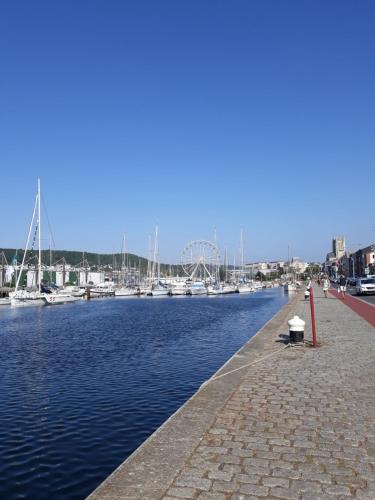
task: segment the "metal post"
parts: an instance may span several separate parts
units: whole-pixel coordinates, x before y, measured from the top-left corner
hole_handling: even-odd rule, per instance
[[[314,306],[313,293],[313,289],[311,286],[310,291],[310,301],[311,317],[312,329],[313,347],[316,348],[317,346],[316,332],[315,313]]]

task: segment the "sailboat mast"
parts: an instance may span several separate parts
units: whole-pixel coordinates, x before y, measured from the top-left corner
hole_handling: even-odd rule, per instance
[[[241,268],[241,274],[242,274],[241,278],[244,279],[244,242],[243,231],[243,227],[241,227],[240,234],[240,250]]]
[[[49,265],[50,269],[49,273],[49,277],[50,285],[52,282],[52,247],[51,236],[50,234],[49,247]]]
[[[25,247],[21,264],[20,272],[19,272],[16,284],[16,286],[15,290],[17,291],[18,289],[24,266],[27,251],[30,239],[32,229],[35,218],[37,208],[38,200],[38,194],[35,198],[33,213],[29,227],[28,235],[26,241]]]
[[[40,192],[40,178],[38,178],[38,245],[39,249],[38,254],[38,261],[39,259],[38,266],[38,287],[40,293],[41,291],[41,273],[42,269],[41,262],[41,213]]]
[[[160,279],[160,264],[159,251],[158,232],[158,225],[156,225],[155,234],[155,254],[157,265],[157,283],[159,283]]]

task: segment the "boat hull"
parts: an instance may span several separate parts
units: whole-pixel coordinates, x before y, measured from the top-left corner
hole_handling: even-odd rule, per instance
[[[122,297],[130,296],[134,296],[140,293],[135,290],[131,289],[119,289],[115,291],[115,296]]]
[[[22,290],[23,291],[16,291],[9,294],[10,301],[12,306],[20,307],[25,306],[37,306],[44,305],[43,294],[38,292]]]
[[[44,301],[46,305],[59,305],[69,303],[77,302],[78,301],[82,299],[80,297],[76,297],[72,295],[52,294],[46,294],[43,298]]]
[[[193,295],[207,295],[207,290],[205,288],[199,289],[201,288],[191,288],[190,290],[190,294]]]
[[[43,299],[44,298],[33,298],[35,299],[29,298],[12,298],[11,301],[11,306],[16,307],[40,306],[46,305]]]
[[[238,292],[241,293],[250,293],[254,291],[254,289],[252,287],[248,286],[241,286],[243,287],[238,287]]]
[[[170,294],[174,296],[179,295],[186,295],[188,291],[188,289],[186,288],[178,288],[174,289],[172,288],[170,292]]]
[[[169,294],[169,290],[167,289],[163,290],[155,289],[150,292],[150,295],[155,296],[168,296]]]

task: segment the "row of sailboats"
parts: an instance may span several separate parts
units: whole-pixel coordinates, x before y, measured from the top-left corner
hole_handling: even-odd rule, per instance
[[[191,242],[186,249],[187,260],[185,268],[187,278],[175,278],[167,284],[165,279],[161,279],[160,266],[159,235],[159,228],[156,224],[153,242],[149,238],[149,250],[147,276],[145,282],[141,283],[140,276],[137,284],[127,281],[126,275],[128,267],[126,260],[126,238],[123,236],[121,265],[122,273],[122,282],[116,283],[107,281],[87,288],[90,297],[104,297],[111,296],[124,297],[138,295],[161,296],[174,295],[221,295],[233,293],[252,293],[260,286],[255,282],[247,279],[245,271],[244,256],[244,241],[242,227],[240,238],[240,268],[237,283],[230,282],[227,275],[228,267],[226,251],[224,261],[225,276],[221,278],[220,265],[220,258],[217,246],[215,229],[215,244],[202,240]],[[42,279],[43,273],[41,254],[42,219],[41,214],[41,193],[40,180],[38,177],[35,201],[20,270],[16,278],[15,291],[9,293],[9,300],[12,306],[31,305],[54,305],[74,302],[81,299],[87,290],[74,286],[66,287],[59,289],[53,285],[49,287],[45,286]],[[28,264],[26,257],[33,234],[31,249],[32,254],[37,239],[38,253],[35,289],[25,289],[21,286],[22,272]],[[50,243],[50,265],[52,260]]]

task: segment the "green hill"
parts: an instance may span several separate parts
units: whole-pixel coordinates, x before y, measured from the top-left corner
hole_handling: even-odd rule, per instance
[[[87,264],[93,271],[99,268],[116,269],[120,268],[123,260],[123,255],[119,253],[111,254],[105,254],[64,250],[53,250],[51,263],[54,264],[62,262],[64,258],[66,263],[75,266],[82,264],[84,258]],[[143,275],[147,272],[148,259],[129,253],[125,253],[125,259],[126,265],[130,267],[140,269]],[[3,251],[9,265],[17,252],[17,259],[19,263],[22,261],[23,253],[23,249],[12,249],[0,248],[0,255]],[[161,274],[184,275],[181,265],[160,264]],[[48,265],[50,262],[50,254],[49,250],[42,250],[42,262]],[[28,251],[27,257],[27,261],[29,261],[37,256],[37,251]]]

